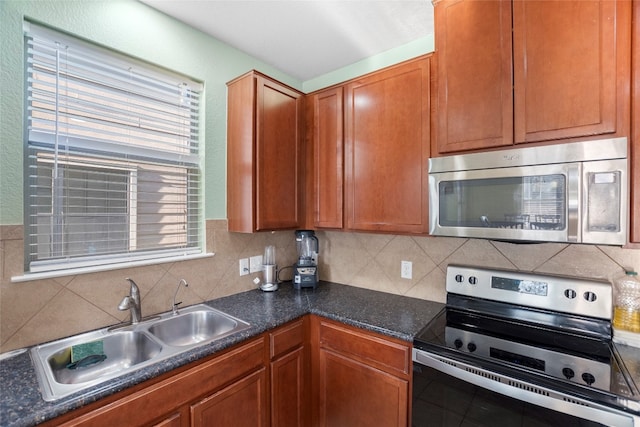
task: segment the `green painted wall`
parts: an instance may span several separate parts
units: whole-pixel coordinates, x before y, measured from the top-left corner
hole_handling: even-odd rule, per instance
[[[260,61],[201,32],[134,0],[0,0],[0,225],[22,224],[24,99],[23,19],[31,20],[152,63],[187,75],[205,83],[202,137],[205,203],[205,219],[226,219],[226,82],[252,69],[256,69],[304,92],[313,91],[433,50],[433,41],[429,39],[416,41],[397,49],[386,52],[307,82],[301,82]]]

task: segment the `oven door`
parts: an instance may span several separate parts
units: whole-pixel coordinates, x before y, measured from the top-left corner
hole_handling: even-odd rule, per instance
[[[506,426],[599,426],[640,427],[640,418],[627,413],[553,390],[533,385],[464,363],[417,349],[413,349],[414,366],[413,373],[412,423],[413,427],[463,425],[493,427]]]

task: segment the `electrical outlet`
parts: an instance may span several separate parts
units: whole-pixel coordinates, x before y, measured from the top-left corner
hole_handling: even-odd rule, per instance
[[[249,274],[249,260],[248,258],[244,258],[239,260],[239,272],[240,276],[243,276]]]
[[[401,278],[408,279],[412,279],[412,262],[410,261],[401,261]]]
[[[252,273],[258,272],[262,270],[262,263],[263,259],[262,255],[258,255],[249,258],[249,272]]]

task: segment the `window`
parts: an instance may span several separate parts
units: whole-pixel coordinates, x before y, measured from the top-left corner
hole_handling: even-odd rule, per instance
[[[25,178],[25,269],[31,273],[194,255],[202,252],[202,209],[198,125],[201,85],[194,81],[35,25],[25,23],[27,112]]]

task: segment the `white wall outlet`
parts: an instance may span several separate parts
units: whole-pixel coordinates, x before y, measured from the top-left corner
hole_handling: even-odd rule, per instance
[[[408,279],[412,279],[412,262],[410,261],[401,261],[401,278]]]
[[[244,258],[239,260],[239,272],[240,276],[246,275],[249,274],[249,260],[248,258]]]
[[[258,255],[249,258],[249,272],[252,273],[262,271],[262,255]]]

